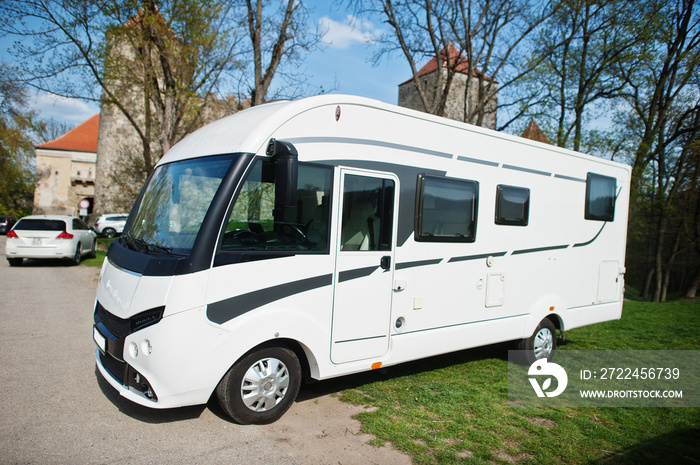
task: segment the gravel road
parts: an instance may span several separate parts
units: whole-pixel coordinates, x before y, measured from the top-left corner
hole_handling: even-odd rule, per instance
[[[325,393],[335,391],[331,382],[321,385],[322,394],[302,390],[302,397],[279,422],[265,426],[243,426],[230,422],[215,404],[167,410],[154,410],[138,406],[123,399],[103,380],[95,368],[92,335],[92,312],[99,269],[82,266],[70,267],[60,262],[26,261],[22,267],[10,268],[4,258],[5,237],[1,236],[0,245],[0,463],[80,464],[85,463],[193,464],[226,463],[265,464],[410,464],[408,457],[388,447],[376,448],[365,444],[370,436],[359,434],[359,423],[351,418],[361,408],[348,405]]]

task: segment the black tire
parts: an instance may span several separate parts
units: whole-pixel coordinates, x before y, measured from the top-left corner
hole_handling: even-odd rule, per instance
[[[116,230],[114,228],[108,227],[109,228],[105,228],[102,232],[102,235],[108,238],[112,238],[116,236],[117,234]]]
[[[519,352],[517,354],[516,361],[521,364],[526,365],[531,365],[537,360],[542,359],[546,357],[547,361],[551,361],[556,347],[557,338],[556,329],[551,319],[545,318],[539,324],[531,337],[518,341],[516,348]]]
[[[78,243],[74,256],[71,261],[70,260],[71,265],[76,266],[80,264],[82,258],[81,253],[81,245],[82,244]]]
[[[95,238],[92,243],[92,245],[89,255],[88,253],[88,258],[90,258],[92,259],[96,257],[96,253],[97,241]]]
[[[235,421],[242,424],[269,424],[279,419],[289,408],[297,396],[301,383],[301,367],[298,359],[293,351],[282,347],[268,347],[253,352],[239,360],[222,379],[216,390],[218,401],[225,412]],[[246,378],[247,372],[256,373],[253,377]]]
[[[23,261],[23,258],[8,258],[7,260],[9,264],[9,266],[13,267],[17,267],[22,265]]]

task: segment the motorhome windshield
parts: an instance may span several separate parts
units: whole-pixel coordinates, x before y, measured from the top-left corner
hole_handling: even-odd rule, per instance
[[[225,155],[194,159],[160,165],[155,171],[145,191],[137,213],[128,233],[122,236],[122,242],[125,246],[144,252],[160,254],[189,255],[210,204],[236,155]]]

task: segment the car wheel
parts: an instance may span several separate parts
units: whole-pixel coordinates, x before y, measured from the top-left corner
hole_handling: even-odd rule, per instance
[[[115,229],[110,227],[111,228],[105,228],[102,233],[103,235],[104,236],[108,238],[112,238],[116,236],[116,234],[117,234]]]
[[[7,260],[9,264],[9,266],[14,267],[21,266],[23,262],[23,258],[8,258]]]
[[[544,359],[551,362],[556,346],[556,328],[550,319],[546,318],[539,323],[532,336],[528,338],[519,341],[516,348],[518,351],[517,362],[526,365],[530,365],[537,360]]]
[[[254,352],[244,357],[233,366],[222,379],[216,391],[219,402],[226,413],[234,420],[242,424],[267,424],[276,421],[287,411],[296,398],[301,382],[301,367],[297,357],[293,351],[282,347],[268,347]]]
[[[78,243],[73,259],[71,260],[71,264],[75,266],[79,265],[81,261],[81,245],[82,244]]]
[[[92,243],[92,245],[89,255],[88,253],[88,258],[92,258],[91,259],[96,257],[96,253],[97,241],[95,238]]]

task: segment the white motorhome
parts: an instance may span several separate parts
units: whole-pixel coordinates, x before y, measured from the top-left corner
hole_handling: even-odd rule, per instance
[[[145,407],[166,408],[206,403],[215,392],[227,414],[241,423],[266,423],[278,419],[294,401],[302,378],[325,379],[481,345],[515,340],[530,360],[552,356],[558,331],[621,317],[630,170],[627,166],[536,142],[362,98],[328,94],[297,101],[272,102],[249,109],[203,127],[173,147],[158,164],[135,203],[122,236],[112,244],[100,274],[94,319],[97,365],[104,378],[126,398]]]

